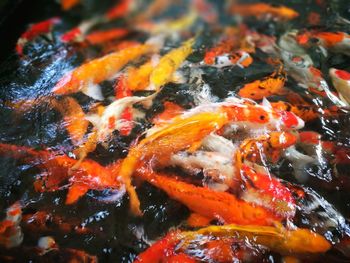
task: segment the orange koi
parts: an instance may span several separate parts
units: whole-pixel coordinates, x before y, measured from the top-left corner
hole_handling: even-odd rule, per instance
[[[61,5],[62,9],[66,11],[74,7],[75,6],[80,3],[80,0],[61,0]]]
[[[177,242],[177,238],[176,237],[178,232],[174,231],[169,233],[164,237],[155,243],[146,250],[137,256],[137,257],[134,262],[135,263],[150,263],[159,262],[163,259],[168,257],[174,254],[174,248]]]
[[[206,136],[222,127],[227,122],[227,118],[226,114],[220,113],[200,113],[190,117],[178,120],[170,124],[163,127],[159,130],[141,141],[135,146],[131,148],[127,157],[123,160],[119,174],[125,184],[130,197],[130,207],[132,212],[137,215],[141,214],[139,207],[139,201],[135,190],[131,184],[131,177],[135,170],[138,164],[138,162],[152,159],[163,165],[168,162],[172,154],[179,151],[187,149],[194,145],[198,145]]]
[[[18,246],[22,243],[23,239],[23,234],[20,225],[22,218],[22,207],[20,203],[21,202],[16,202],[8,208],[7,208],[6,212],[6,216],[4,220],[0,222],[0,245],[2,245],[6,247],[7,248],[17,247]]]
[[[66,204],[73,204],[89,190],[102,190],[109,188],[119,190],[121,185],[114,175],[106,168],[92,160],[85,160],[81,162],[78,168],[73,170],[71,169],[78,161],[65,155],[57,155],[54,153],[47,151],[37,151],[30,148],[20,146],[5,144],[0,144],[0,153],[3,155],[18,159],[19,159],[25,163],[32,164],[41,168],[46,172],[34,183],[34,188],[38,191],[54,191],[60,189],[60,184],[68,179],[70,184],[66,200]]]
[[[99,44],[100,44],[113,40],[121,38],[127,35],[130,32],[126,29],[122,29],[116,28],[117,29],[113,29],[101,31],[96,31],[86,35],[85,39],[90,43],[94,45]]]
[[[238,40],[237,38],[237,34],[239,34],[239,30],[235,28],[229,28],[225,30],[224,34],[226,37],[220,40],[218,44],[206,51],[204,59],[204,62],[209,65],[214,64],[215,62],[215,58],[221,55],[226,53],[228,54],[232,53],[232,52],[237,45]]]
[[[23,215],[22,225],[27,231],[38,232],[38,231],[43,232],[52,232],[55,228],[59,230],[64,233],[70,233],[74,232],[78,234],[86,234],[91,232],[89,229],[81,226],[79,220],[66,220],[62,217],[51,214],[44,211],[39,211],[32,214],[27,214]]]
[[[239,150],[240,159],[237,163],[244,163],[244,160],[248,160],[255,163],[261,161],[261,154],[269,158],[269,160],[276,164],[281,155],[281,151],[291,146],[296,144],[298,137],[290,132],[271,132],[267,135],[263,135],[257,138],[253,139],[247,139],[243,141],[240,145]]]
[[[95,59],[65,74],[59,81],[52,90],[52,92],[58,95],[66,95],[82,91],[97,99],[101,99],[101,96],[89,90],[91,89],[91,85],[95,85],[105,80],[110,79],[118,73],[118,71],[130,61],[138,58],[143,55],[152,51],[152,46],[147,44],[142,44],[111,53],[100,58]]]
[[[149,79],[151,74],[154,69],[154,66],[152,61],[151,60],[138,67],[140,68],[130,67],[128,68],[126,74],[126,84],[129,89],[133,91],[144,90],[149,86],[150,81]]]
[[[236,223],[246,225],[254,224],[261,225],[269,225],[279,218],[262,207],[245,202],[236,198],[235,196],[225,192],[217,192],[205,187],[199,187],[174,179],[177,177],[168,177],[162,174],[143,169],[137,169],[137,175],[151,184],[166,192],[169,196],[169,197],[178,201],[185,205],[192,211],[208,218],[215,219],[228,223]]]
[[[299,14],[294,10],[285,6],[280,6],[276,7],[266,3],[244,4],[236,4],[234,3],[230,9],[231,13],[236,14],[242,16],[253,16],[259,18],[263,17],[264,18],[271,16],[278,19],[283,20],[287,20],[285,21],[291,20],[299,16]]]
[[[27,42],[28,42],[34,39],[40,35],[42,35],[46,34],[50,32],[53,26],[61,22],[61,19],[57,17],[53,17],[53,18],[48,19],[37,23],[30,26],[28,30],[23,33],[18,40],[16,46],[16,50],[19,55],[23,55],[23,48]]]
[[[344,32],[325,32],[309,31],[307,32],[301,32],[296,36],[296,40],[299,45],[308,47],[312,45],[319,45],[327,49],[329,49],[335,52],[339,52],[348,55],[350,54],[350,35]]]
[[[289,230],[279,225],[275,227],[269,226],[244,226],[229,224],[231,225],[211,226],[191,232],[180,232],[179,237],[182,241],[182,247],[186,247],[190,240],[194,240],[196,236],[201,235],[219,237],[234,237],[240,240],[251,242],[258,245],[262,245],[273,251],[280,253],[284,255],[303,254],[323,253],[327,251],[331,248],[331,244],[322,236],[308,229],[300,228]]]
[[[60,112],[63,117],[63,124],[67,130],[70,136],[71,141],[74,145],[78,145],[81,143],[86,132],[89,124],[88,120],[86,120],[84,112],[78,102],[74,99],[70,97],[65,97],[60,100],[52,100],[52,104],[55,109]]]
[[[322,112],[320,112],[320,108],[312,105],[294,105],[287,102],[281,101],[277,101],[279,102],[272,102],[270,103],[272,107],[273,108],[277,110],[289,111],[293,113],[304,121],[306,122],[311,121],[316,119],[322,114],[327,115],[331,115],[336,113],[332,111],[327,109],[322,109]]]
[[[283,90],[286,78],[285,72],[284,74],[280,68],[278,71],[271,74],[271,75],[264,78],[263,79],[254,81],[250,83],[246,84],[240,89],[238,94],[242,97],[245,98],[250,98],[255,100],[259,100],[272,95],[277,94],[282,95],[286,93],[284,89]]]

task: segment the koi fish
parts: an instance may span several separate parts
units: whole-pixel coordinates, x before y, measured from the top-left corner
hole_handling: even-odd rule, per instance
[[[336,114],[333,110],[329,109],[322,109],[319,107],[312,105],[294,105],[290,103],[283,101],[280,101],[276,102],[271,102],[271,107],[277,110],[289,111],[293,113],[300,118],[305,122],[311,121],[316,119],[323,114],[323,115],[330,116]]]
[[[232,156],[231,158],[219,153],[215,152],[211,152],[203,151],[199,150],[191,154],[184,152],[180,152],[175,154],[171,156],[170,163],[168,163],[172,166],[178,166],[191,174],[196,174],[202,170],[204,175],[215,182],[213,186],[216,190],[221,189],[219,190],[226,191],[230,187],[235,189],[235,185],[237,186],[238,181],[235,177],[235,172],[234,167],[232,164]]]
[[[271,17],[275,19],[278,19],[286,21],[291,20],[299,16],[299,14],[294,10],[285,6],[280,6],[276,7],[266,3],[243,4],[236,4],[234,3],[229,11],[233,14],[239,15],[244,17],[247,16],[253,16],[259,18],[267,18]]]
[[[181,65],[185,60],[193,51],[192,47],[195,41],[195,38],[191,38],[183,43],[180,47],[172,50],[162,57],[161,57],[159,62],[152,72],[150,76],[150,84],[158,91],[160,87],[169,82],[173,74]]]
[[[173,262],[173,261],[169,261],[171,257],[175,256],[176,254],[174,252],[176,243],[178,242],[176,237],[178,232],[174,231],[169,233],[164,237],[156,242],[146,250],[137,256],[137,257],[134,261],[134,263],[146,263],[161,262],[163,258],[167,258],[167,262]],[[197,261],[191,260],[189,261],[189,256],[187,256],[188,258],[186,258],[182,257],[180,261],[174,261],[175,262],[193,263]]]
[[[348,33],[342,32],[326,32],[308,31],[306,32],[302,32],[295,37],[299,45],[307,47],[313,45],[318,45],[335,52],[343,53],[350,56],[350,37]]]
[[[40,35],[42,35],[46,34],[50,32],[53,26],[61,22],[61,19],[57,17],[53,17],[53,18],[48,19],[37,23],[30,26],[28,30],[23,33],[18,40],[16,46],[16,50],[19,55],[23,55],[23,47],[30,41],[31,41]]]
[[[22,218],[22,207],[20,203],[21,202],[17,202],[12,205],[6,210],[6,215],[5,219],[0,222],[0,245],[1,245],[9,249],[10,248],[16,247],[20,245],[22,243],[23,239],[23,235],[22,230],[20,225]]]
[[[163,127],[159,130],[141,141],[135,146],[130,149],[127,157],[123,160],[119,175],[125,184],[130,197],[130,204],[131,210],[134,214],[139,215],[142,213],[139,209],[139,201],[134,188],[131,185],[131,177],[134,172],[137,165],[140,160],[147,160],[151,159],[155,160],[160,164],[168,163],[171,154],[193,147],[198,146],[205,136],[219,129],[227,122],[227,118],[226,114],[221,113],[200,113],[187,118],[181,119]]]
[[[156,125],[161,125],[166,123],[170,120],[177,116],[181,115],[184,111],[184,109],[180,106],[174,103],[167,101],[165,101],[164,104],[164,111],[155,116],[152,120],[152,123]]]
[[[286,79],[286,75],[282,71],[282,69],[279,69],[278,71],[271,74],[271,75],[264,78],[263,79],[254,81],[250,83],[246,84],[240,89],[238,93],[241,97],[246,98],[254,99],[255,100],[259,100],[272,95],[277,94],[282,95],[280,94],[284,94],[287,92],[282,88],[284,88],[284,84]]]
[[[255,224],[260,225],[270,225],[279,218],[262,207],[245,202],[236,198],[235,196],[225,192],[217,192],[204,187],[198,187],[178,180],[173,177],[169,177],[152,171],[147,171],[141,168],[137,170],[137,175],[151,184],[164,191],[168,194],[170,198],[177,200],[186,206],[192,211],[210,219],[216,219],[228,223],[235,223],[245,225]]]
[[[134,4],[134,0],[120,0],[122,1],[118,1],[118,3],[108,10],[105,15],[105,18],[110,21],[127,15],[131,9],[133,4]]]
[[[27,214],[23,215],[22,225],[25,230],[30,231],[43,232],[45,233],[54,231],[55,228],[64,233],[70,233],[74,232],[78,234],[86,234],[91,232],[89,229],[80,225],[82,223],[78,220],[67,220],[59,216],[43,211],[38,211],[32,214]]]
[[[100,44],[113,40],[121,38],[127,35],[130,32],[126,29],[122,29],[116,28],[115,29],[111,29],[102,31],[95,31],[86,35],[85,38],[90,44],[97,45],[95,44]]]
[[[74,99],[70,97],[64,97],[58,101],[56,100],[52,100],[52,104],[55,109],[60,112],[63,118],[63,124],[67,130],[70,136],[71,141],[75,145],[79,145],[83,140],[83,138],[87,130],[89,123],[87,119],[85,118],[85,114],[78,102]]]
[[[104,80],[107,80],[115,76],[121,68],[127,64],[128,62],[138,58],[143,55],[151,52],[154,47],[148,44],[143,44],[120,50],[93,60],[74,69],[70,72],[66,73],[59,81],[52,90],[53,93],[59,95],[65,95],[75,93],[81,91],[95,99],[100,100],[102,99],[102,94],[93,87]]]
[[[210,65],[215,63],[215,58],[223,54],[231,54],[235,47],[237,47],[238,39],[237,35],[240,33],[238,28],[230,27],[224,30],[224,37],[213,47],[212,47],[205,52],[205,56],[203,60],[206,64]]]
[[[243,51],[236,51],[238,52],[230,53],[225,53],[218,56],[217,55],[214,59],[210,54],[207,53],[204,59],[205,63],[207,64],[215,67],[220,68],[228,66],[236,65],[242,68],[245,68],[249,66],[253,61],[252,57],[247,52]]]
[[[62,9],[66,11],[74,7],[75,6],[80,3],[80,0],[61,0],[61,5]]]
[[[106,168],[92,160],[85,160],[81,162],[78,168],[73,170],[71,169],[78,161],[65,155],[57,155],[54,153],[47,151],[36,151],[30,148],[6,144],[0,144],[0,153],[3,155],[18,159],[24,162],[44,169],[44,173],[34,184],[34,188],[38,191],[55,191],[60,189],[60,184],[65,181],[68,180],[70,184],[66,200],[66,204],[73,204],[89,190],[104,190],[105,188],[109,188],[119,190],[121,185],[114,175]]]
[[[132,19],[134,20],[133,21],[139,22],[149,20],[155,16],[160,14],[166,10],[171,4],[171,1],[169,1],[155,0],[150,3],[145,10]]]
[[[308,229],[300,228],[289,230],[279,225],[275,227],[267,226],[244,226],[229,224],[231,225],[211,226],[191,232],[182,232],[178,235],[184,242],[180,245],[185,246],[188,244],[188,240],[193,240],[196,236],[201,235],[219,237],[233,237],[260,245],[264,246],[271,250],[284,255],[303,254],[323,253],[327,251],[331,248],[331,244],[322,236]],[[306,243],[300,241],[304,239]]]
[[[138,68],[132,67],[127,68],[125,75],[126,75],[126,81],[125,85],[131,90],[134,91],[143,90],[147,90],[150,83],[150,76],[155,67],[158,63],[159,61],[158,56],[153,55],[151,60],[150,60],[139,67]]]
[[[336,68],[332,68],[329,70],[329,74],[332,80],[332,82],[334,86],[338,92],[341,99],[349,105],[350,103],[350,74],[348,71],[335,69]]]
[[[136,24],[135,27],[136,30],[143,31],[148,33],[152,35],[163,34],[176,34],[185,30],[192,26],[197,19],[198,17],[198,13],[193,10],[192,9],[189,13],[177,19],[173,20],[167,20],[155,23],[147,22],[141,22]]]

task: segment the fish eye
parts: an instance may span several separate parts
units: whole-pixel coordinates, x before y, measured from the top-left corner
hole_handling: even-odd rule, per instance
[[[264,115],[260,115],[259,118],[261,120],[265,120],[265,116]]]

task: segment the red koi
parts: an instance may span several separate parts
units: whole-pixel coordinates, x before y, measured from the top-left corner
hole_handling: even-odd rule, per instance
[[[108,20],[112,20],[125,16],[129,11],[134,1],[132,0],[120,0],[116,5],[109,9],[105,15],[105,16]]]

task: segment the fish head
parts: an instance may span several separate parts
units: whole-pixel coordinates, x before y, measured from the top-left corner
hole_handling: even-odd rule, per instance
[[[288,111],[279,111],[281,123],[280,121],[280,128],[283,130],[291,130],[291,129],[295,130],[303,128],[305,124],[304,121],[293,113]]]

